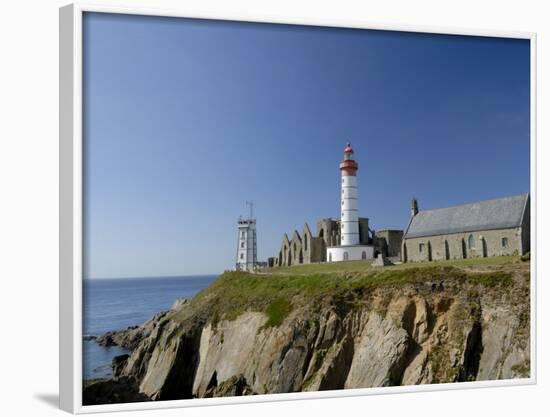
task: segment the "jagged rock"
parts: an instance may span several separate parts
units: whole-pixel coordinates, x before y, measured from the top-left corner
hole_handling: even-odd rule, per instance
[[[122,331],[110,331],[99,336],[95,338],[96,342],[101,346],[107,347],[114,346],[118,345],[118,343],[114,341],[114,337],[116,337],[116,335],[121,335],[129,329],[126,329]]]
[[[190,376],[194,374],[197,366],[199,345],[199,328],[192,327],[187,332],[183,331],[181,335],[178,323],[170,322],[160,331],[152,333],[154,343],[146,345],[147,352],[143,357],[147,360],[145,372],[140,384],[140,391],[155,400],[165,400],[187,398],[192,398],[192,387],[193,381]],[[129,358],[129,366],[142,366],[139,362],[132,364]]]
[[[396,385],[400,382],[405,358],[409,343],[409,336],[405,330],[396,326],[391,320],[385,320],[377,313],[370,313],[366,319],[366,325],[363,331],[359,334],[355,344],[355,351],[350,370],[345,383],[345,388],[375,387],[382,386]]]
[[[96,341],[99,345],[108,347],[111,346],[120,346],[132,350],[136,348],[139,343],[150,335],[152,331],[166,315],[166,311],[157,314],[152,318],[140,326],[130,326],[125,329],[118,331],[110,331],[97,337]]]
[[[199,348],[199,362],[193,388],[193,393],[198,396],[203,396],[213,375],[217,375],[218,380],[226,380],[235,375],[243,374],[247,380],[252,380],[252,375],[255,371],[257,375],[256,380],[261,378],[262,370],[261,365],[252,366],[254,356],[260,351],[265,343],[265,338],[269,330],[261,331],[262,326],[266,323],[266,317],[261,313],[247,312],[233,321],[223,321],[217,324],[215,328],[211,325],[206,326],[201,333]]]
[[[114,357],[112,360],[112,368],[113,374],[115,377],[120,376],[124,367],[125,366],[130,355],[126,354],[122,354],[124,355],[119,355]]]
[[[311,391],[340,389],[344,388],[345,381],[349,371],[354,353],[353,340],[346,335],[334,345],[327,349],[315,350],[313,353],[308,370],[304,379],[302,390],[307,391]]]
[[[420,344],[424,343],[429,337],[430,313],[429,306],[425,299],[421,299],[415,298],[415,316],[413,326],[413,331],[411,335],[416,342]]]
[[[432,376],[431,368],[428,363],[428,353],[420,348],[416,348],[412,354],[412,358],[404,370],[401,382],[401,385],[412,385],[430,383]]]
[[[183,306],[188,302],[188,298],[179,298],[181,299],[177,299],[173,304],[171,308],[172,310],[179,309]]]
[[[229,396],[256,395],[253,391],[248,385],[243,375],[234,376],[218,385],[214,385],[207,389],[202,397],[207,398]]]
[[[151,401],[147,396],[139,392],[137,384],[134,378],[128,377],[111,379],[99,379],[88,381],[84,384],[83,393],[83,405],[122,403],[138,402]]]
[[[477,380],[506,379],[517,377],[526,377],[520,372],[513,372],[513,368],[519,367],[524,363],[529,360],[529,354],[525,352],[529,351],[529,335],[527,332],[524,337],[525,342],[522,346],[514,342],[515,334],[519,327],[519,318],[517,317],[504,306],[493,305],[493,301],[484,297],[483,320],[485,331],[483,333],[483,349],[480,360]]]

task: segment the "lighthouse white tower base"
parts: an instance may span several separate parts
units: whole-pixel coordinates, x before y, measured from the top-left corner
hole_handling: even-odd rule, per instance
[[[336,246],[327,248],[327,256],[326,258],[328,262],[353,261],[356,260],[365,260],[374,259],[374,250],[373,246],[365,245],[351,245],[349,246]]]

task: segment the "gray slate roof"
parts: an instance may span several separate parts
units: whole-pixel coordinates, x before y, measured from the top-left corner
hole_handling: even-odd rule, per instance
[[[409,238],[485,230],[490,230],[519,227],[522,223],[524,210],[530,194],[513,196],[467,204],[439,209],[420,211],[412,219],[405,233],[405,238]]]

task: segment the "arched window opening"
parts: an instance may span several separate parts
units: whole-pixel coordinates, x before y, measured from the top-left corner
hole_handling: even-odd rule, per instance
[[[308,235],[306,234],[304,234],[304,250],[307,251],[308,251]]]
[[[329,262],[332,262],[332,253],[329,253]]]
[[[300,250],[299,255],[299,263],[302,264],[303,262],[303,254],[302,250]]]
[[[447,240],[445,240],[444,243],[444,252],[445,260],[449,260],[450,258],[450,254],[449,245]]]
[[[362,259],[365,260],[366,260],[366,251],[362,251]]]
[[[343,257],[344,261],[348,261],[349,260],[349,256],[347,250],[345,253],[344,251]]]

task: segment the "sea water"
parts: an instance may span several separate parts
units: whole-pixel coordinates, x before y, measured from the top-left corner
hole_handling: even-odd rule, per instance
[[[142,324],[158,312],[168,310],[178,298],[190,298],[206,287],[217,278],[214,274],[206,276],[196,276],[141,278],[93,279],[84,279],[83,290],[83,335],[98,336],[108,331],[124,329],[129,326]],[[93,340],[83,342],[83,379],[106,377],[112,376],[111,363],[114,356],[129,352],[125,349],[117,346],[113,347],[101,347]]]

